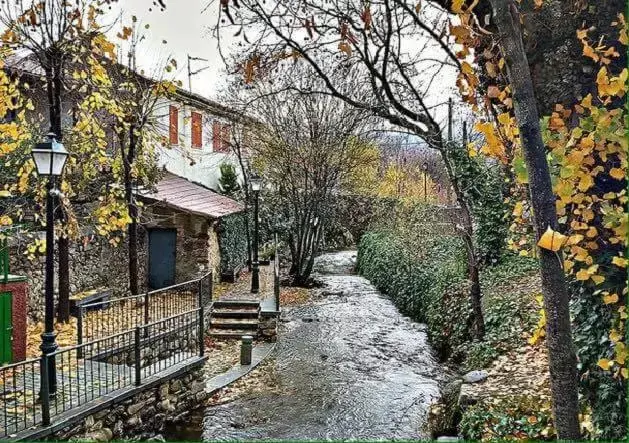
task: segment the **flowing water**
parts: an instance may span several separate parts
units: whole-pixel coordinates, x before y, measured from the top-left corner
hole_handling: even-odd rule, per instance
[[[430,403],[438,397],[441,372],[429,346],[423,325],[415,323],[399,313],[395,306],[365,279],[352,273],[356,257],[355,250],[321,255],[317,260],[315,278],[321,285],[312,302],[303,306],[286,309],[272,364],[277,389],[247,394],[232,402],[208,408],[185,434],[178,434],[179,438],[201,438],[205,440],[248,439],[416,439],[429,437],[423,429]]]

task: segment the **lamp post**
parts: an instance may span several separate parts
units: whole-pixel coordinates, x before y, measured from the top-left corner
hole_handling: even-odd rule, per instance
[[[424,202],[428,201],[427,200],[427,177],[428,163],[426,162],[424,162],[422,166],[423,166],[424,176]]]
[[[45,329],[41,336],[42,340],[41,348],[43,356],[52,353],[58,348],[54,328],[54,219],[55,204],[60,191],[55,188],[56,178],[62,174],[68,155],[63,145],[57,142],[54,133],[49,133],[47,142],[39,143],[30,151],[37,169],[38,175],[47,177],[46,208],[46,255],[45,278]],[[51,396],[56,393],[56,367],[54,358],[48,358],[48,389]]]
[[[259,293],[259,265],[258,254],[259,232],[259,194],[261,187],[262,179],[256,175],[255,175],[250,178],[251,187],[254,197],[254,228],[253,249],[252,270],[251,293]]]

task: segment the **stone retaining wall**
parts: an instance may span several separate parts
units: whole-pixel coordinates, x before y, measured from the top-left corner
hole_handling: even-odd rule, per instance
[[[277,328],[278,324],[279,314],[274,312],[264,313],[266,312],[261,312],[259,316],[258,335],[261,339],[273,342],[277,341]]]
[[[49,436],[48,440],[65,440],[69,439],[87,441],[104,441],[128,439],[136,439],[145,440],[161,433],[166,424],[182,422],[186,420],[190,411],[196,409],[207,399],[209,394],[205,390],[202,367],[193,371],[170,380],[158,386],[151,388],[108,408],[95,413],[84,418],[80,423],[69,426]]]
[[[127,245],[123,242],[116,247],[110,245],[106,239],[86,235],[81,242],[70,242],[70,293],[72,294],[101,287],[108,287],[112,289],[116,298],[128,294],[128,264]],[[17,238],[11,238],[9,247],[10,267],[12,273],[25,276],[29,285],[28,308],[29,316],[36,321],[43,321],[45,256],[41,254],[37,255],[34,260],[29,260],[26,254],[26,248],[32,240],[24,235]],[[139,268],[139,279],[142,290],[146,279],[147,243],[145,234],[141,228],[138,242]],[[58,298],[58,262],[55,255],[55,262],[54,297]]]

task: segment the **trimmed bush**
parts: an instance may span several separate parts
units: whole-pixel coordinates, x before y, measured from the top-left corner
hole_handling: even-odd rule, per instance
[[[358,248],[358,271],[372,282],[379,290],[388,295],[402,313],[427,325],[429,337],[433,346],[442,359],[454,357],[451,352],[469,339],[468,331],[471,318],[471,310],[469,304],[469,289],[465,274],[466,270],[464,246],[459,238],[448,236],[437,236],[430,238],[424,238],[422,244],[411,244],[399,235],[387,230],[381,230],[366,233],[362,238]]]

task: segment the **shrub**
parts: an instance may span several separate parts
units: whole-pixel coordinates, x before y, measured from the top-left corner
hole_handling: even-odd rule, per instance
[[[426,323],[432,344],[442,358],[449,357],[453,349],[468,340],[468,326],[470,322],[471,312],[468,301],[468,286],[465,277],[465,259],[463,245],[459,238],[448,236],[437,236],[430,238],[424,238],[422,243],[416,243],[388,230],[380,230],[366,233],[362,238],[358,250],[358,271],[367,278],[380,290],[389,296],[401,312],[415,320]]]
[[[521,395],[496,399],[490,403],[485,402],[469,407],[464,412],[460,424],[460,431],[464,439],[473,441],[490,440],[532,439],[537,440],[555,440],[555,432],[551,422],[550,404],[537,397]]]
[[[238,213],[224,217],[220,220],[218,229],[219,245],[221,257],[221,272],[224,273],[232,272],[247,261],[247,244],[245,232],[246,226],[243,213]]]

